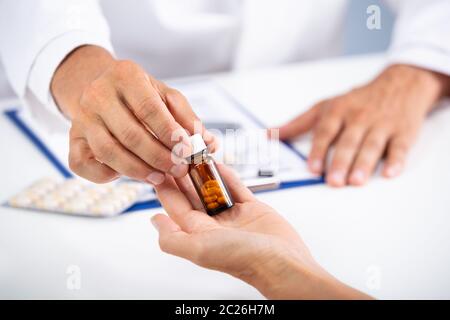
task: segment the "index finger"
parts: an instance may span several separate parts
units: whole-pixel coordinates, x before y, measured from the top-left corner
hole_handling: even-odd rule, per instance
[[[192,107],[184,95],[177,90],[169,87],[162,82],[153,81],[155,87],[157,87],[161,94],[162,98],[170,112],[178,123],[191,134],[200,133],[211,151],[217,147],[214,135],[208,131],[195,113]]]
[[[127,105],[134,114],[165,146],[171,150],[177,143],[182,142],[189,147],[189,137],[185,129],[176,121],[159,94],[158,90],[154,87],[145,73],[139,73],[138,75],[134,75],[136,79],[133,83],[133,87],[129,86],[128,79],[126,83],[118,83],[118,89],[122,95]]]
[[[279,128],[279,140],[288,140],[305,133],[311,130],[317,121],[320,111],[321,107],[326,102],[321,102],[295,118],[290,121]]]

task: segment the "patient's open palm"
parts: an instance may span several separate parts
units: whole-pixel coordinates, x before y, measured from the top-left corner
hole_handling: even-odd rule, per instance
[[[200,201],[187,177],[176,181],[171,178],[156,187],[159,198],[169,215],[158,214],[152,219],[160,232],[160,245],[163,251],[188,259],[201,266],[222,271],[237,276],[251,269],[252,264],[263,264],[270,263],[276,255],[288,254],[309,262],[312,258],[299,236],[286,220],[269,206],[257,200],[253,195],[227,167],[220,166],[223,177],[230,188],[236,204],[231,208],[213,217],[208,216],[202,209]]]

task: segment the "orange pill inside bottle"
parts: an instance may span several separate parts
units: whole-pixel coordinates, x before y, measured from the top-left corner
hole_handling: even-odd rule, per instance
[[[190,137],[191,141],[192,155],[188,157],[189,167],[189,175],[196,190],[201,200],[207,214],[212,216],[220,213],[227,209],[231,208],[234,204],[232,197],[219,172],[212,156],[208,154],[207,148],[200,134],[195,134]]]

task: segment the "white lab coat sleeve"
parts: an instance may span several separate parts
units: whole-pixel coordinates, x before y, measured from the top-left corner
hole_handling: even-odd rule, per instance
[[[450,0],[386,0],[397,13],[397,19],[395,25],[391,44],[388,55],[388,64],[394,64],[400,63],[413,65],[445,74],[450,76]]]
[[[59,65],[67,55],[77,47],[88,44],[101,46],[111,52],[113,51],[109,35],[109,28],[97,0],[0,0],[0,56],[10,82],[14,90],[34,117],[45,124],[50,129],[59,129],[67,127],[67,121],[59,111],[52,97],[50,90],[50,84],[54,73]]]

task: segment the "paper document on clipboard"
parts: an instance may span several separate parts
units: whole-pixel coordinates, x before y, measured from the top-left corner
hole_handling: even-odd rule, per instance
[[[207,128],[213,131],[216,136],[220,137],[219,142],[220,147],[217,153],[216,158],[235,168],[243,180],[263,178],[264,174],[260,176],[261,170],[272,170],[280,181],[293,181],[319,178],[308,171],[304,153],[290,145],[276,141],[270,141],[267,137],[267,132],[264,124],[260,122],[256,116],[252,114],[219,85],[211,81],[174,82],[169,84],[184,94],[194,110]],[[258,148],[254,148],[255,134],[258,139]]]

